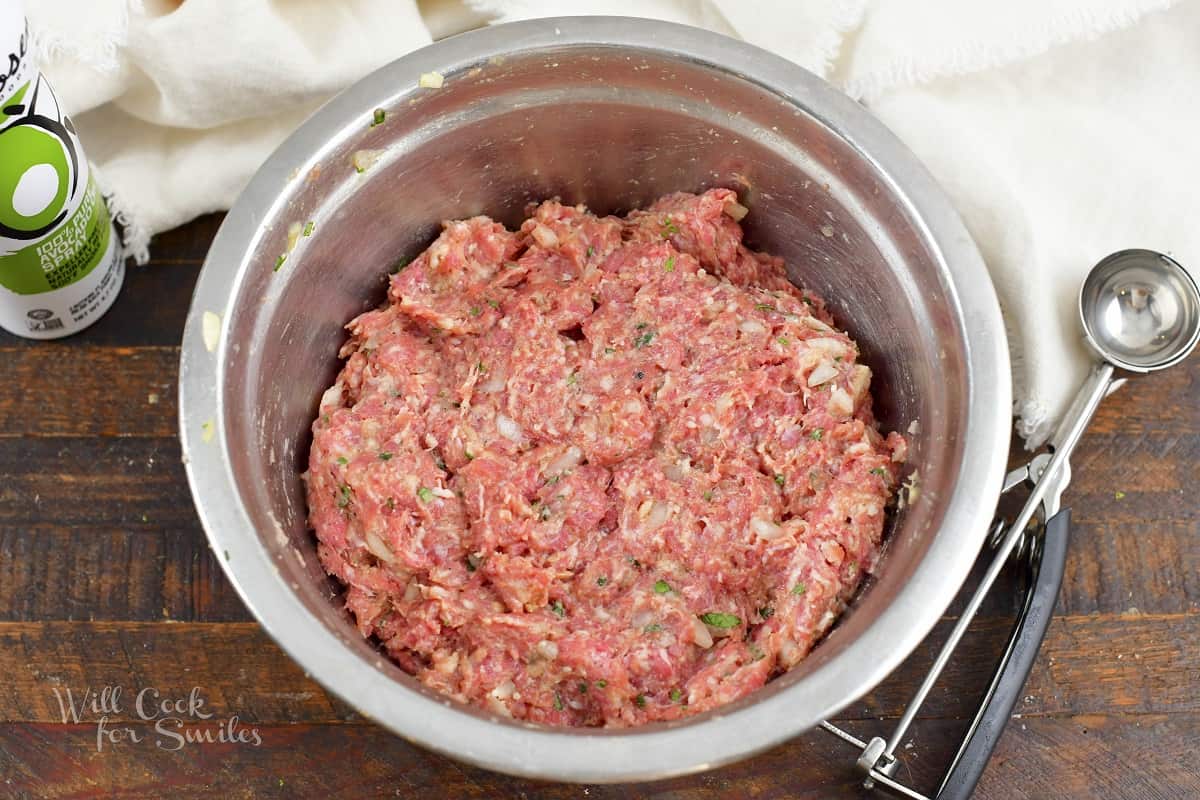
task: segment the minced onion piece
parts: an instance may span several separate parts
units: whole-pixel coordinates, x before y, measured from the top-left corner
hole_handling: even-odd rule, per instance
[[[829,361],[823,361],[811,372],[806,383],[809,387],[813,387],[821,385],[836,377],[840,373]]]
[[[670,511],[670,507],[665,503],[659,501],[655,501],[652,506],[645,522],[647,528],[654,529],[659,527],[667,521]]]
[[[850,393],[855,405],[864,398],[871,378],[871,371],[869,367],[860,364],[854,366],[851,372],[850,381]]]
[[[571,446],[549,464],[544,471],[547,475],[556,475],[572,469],[581,463],[583,457],[583,453],[577,446]]]
[[[740,222],[748,213],[748,208],[735,201],[730,201],[723,206],[723,213],[736,222]]]
[[[836,338],[830,337],[815,337],[805,341],[804,345],[811,350],[816,350],[827,354],[832,357],[845,356],[848,351],[844,342]]]
[[[752,517],[749,524],[753,532],[759,537],[765,540],[770,541],[779,538],[785,533],[785,529],[781,526],[771,521],[757,517]]]
[[[830,412],[839,413],[844,416],[848,416],[854,411],[854,402],[850,395],[843,389],[840,386],[833,389],[827,408]]]
[[[365,534],[365,542],[369,551],[378,558],[386,562],[392,562],[395,557],[393,553],[374,531],[368,530]]]
[[[741,321],[739,324],[739,330],[744,333],[751,334],[763,333],[766,329],[758,320],[747,319]]]
[[[416,579],[412,579],[407,585],[403,597],[403,601],[410,603],[414,602],[421,598],[420,585]]]
[[[531,236],[541,247],[549,249],[555,247],[560,243],[557,235],[551,228],[538,224],[532,229]]]
[[[221,317],[212,311],[204,311],[202,317],[202,337],[206,348],[209,352],[213,352],[216,348],[219,341],[221,329]]]
[[[301,235],[302,229],[300,222],[294,221],[289,226],[287,234],[287,253],[293,251]]]
[[[502,436],[516,443],[523,441],[523,431],[516,422],[509,417],[503,414],[497,414],[496,419],[497,429]]]
[[[370,150],[364,149],[355,151],[352,156],[352,163],[356,170],[361,173],[365,171],[375,164],[380,159],[383,154],[383,150]]]
[[[693,625],[694,643],[699,647],[703,649],[707,649],[711,648],[714,642],[712,635],[708,628],[699,618],[693,617],[692,621]]]
[[[479,392],[486,394],[493,394],[502,391],[506,384],[506,376],[500,371],[487,373],[488,379],[479,386]]]
[[[418,84],[420,88],[439,89],[443,87],[445,80],[444,76],[438,72],[432,71],[433,72],[422,73],[419,78]]]

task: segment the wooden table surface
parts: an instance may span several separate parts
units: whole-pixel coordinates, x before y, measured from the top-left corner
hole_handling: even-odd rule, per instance
[[[810,733],[753,759],[708,774],[636,786],[575,786],[514,779],[457,763],[408,744],[360,716],[314,683],[261,631],[224,578],[192,508],[176,435],[176,378],[180,336],[193,284],[220,217],[209,216],[157,238],[153,264],[131,269],[120,297],[104,319],[79,336],[40,344],[0,334],[0,782],[0,797],[246,797],[577,798],[863,797],[851,768],[856,753],[824,733]],[[1200,356],[1164,374],[1138,379],[1106,401],[1074,459],[1075,479],[1064,502],[1074,507],[1075,527],[1058,608],[1022,701],[978,789],[982,798],[1200,798]],[[992,601],[911,732],[897,776],[932,790],[969,717],[1009,626],[1010,603]],[[932,656],[927,644],[884,684],[840,715],[840,722],[863,737],[886,732]],[[149,701],[181,701],[169,714]]]

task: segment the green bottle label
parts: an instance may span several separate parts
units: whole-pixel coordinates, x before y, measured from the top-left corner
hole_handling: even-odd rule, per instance
[[[42,293],[66,287],[87,276],[102,260],[113,232],[108,211],[96,187],[69,120],[62,116],[45,80],[37,75],[13,95],[0,110],[0,203],[0,286],[22,295]]]

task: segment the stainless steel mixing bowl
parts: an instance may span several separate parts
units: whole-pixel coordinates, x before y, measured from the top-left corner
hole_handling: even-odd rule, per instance
[[[710,768],[791,738],[865,694],[905,658],[944,611],[978,553],[995,506],[1009,441],[1010,383],[1005,335],[995,295],[975,246],[942,192],[909,152],[866,111],[804,70],[754,47],[688,27],[622,18],[563,18],[499,26],[443,41],[396,61],[353,86],[318,111],[265,163],[223,223],[200,275],[182,344],[180,430],[193,494],[213,549],[247,605],[273,637],[319,682],[386,727],[428,748],[496,770],[551,779],[611,781],[656,778]],[[878,574],[807,661],[741,702],[678,722],[628,730],[556,730],[492,717],[426,690],[358,635],[316,557],[301,482],[318,396],[335,377],[345,321],[382,301],[388,268],[430,243],[442,220],[486,213],[513,225],[527,202],[557,195],[602,213],[644,205],[663,193],[720,185],[736,188],[751,212],[745,221],[752,246],[786,257],[795,281],[825,296],[875,372],[874,391],[883,428],[913,431],[911,463],[922,487],[914,504],[896,517]],[[276,272],[291,225],[315,223]],[[205,311],[221,316],[220,338],[210,352],[202,331]],[[351,161],[358,150],[380,150],[378,161],[360,174]],[[446,77],[441,89],[419,88],[418,77],[435,71]],[[372,126],[374,109],[385,109],[385,122]]]

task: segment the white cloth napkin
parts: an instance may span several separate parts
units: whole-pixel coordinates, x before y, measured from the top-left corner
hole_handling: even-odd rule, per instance
[[[950,194],[983,252],[1000,295],[1013,347],[1017,426],[1031,448],[1045,440],[1088,368],[1073,304],[1082,277],[1094,262],[1116,248],[1147,247],[1167,252],[1195,269],[1200,259],[1200,194],[1194,188],[1200,157],[1200,0],[758,0],[422,0],[90,0],[85,16],[72,0],[26,0],[48,76],[75,119],[101,183],[126,226],[127,246],[144,261],[150,236],[202,213],[228,207],[260,162],[319,103],[366,72],[435,38],[488,22],[561,14],[624,14],[688,23],[745,39],[804,65],[865,104],[915,151]]]

